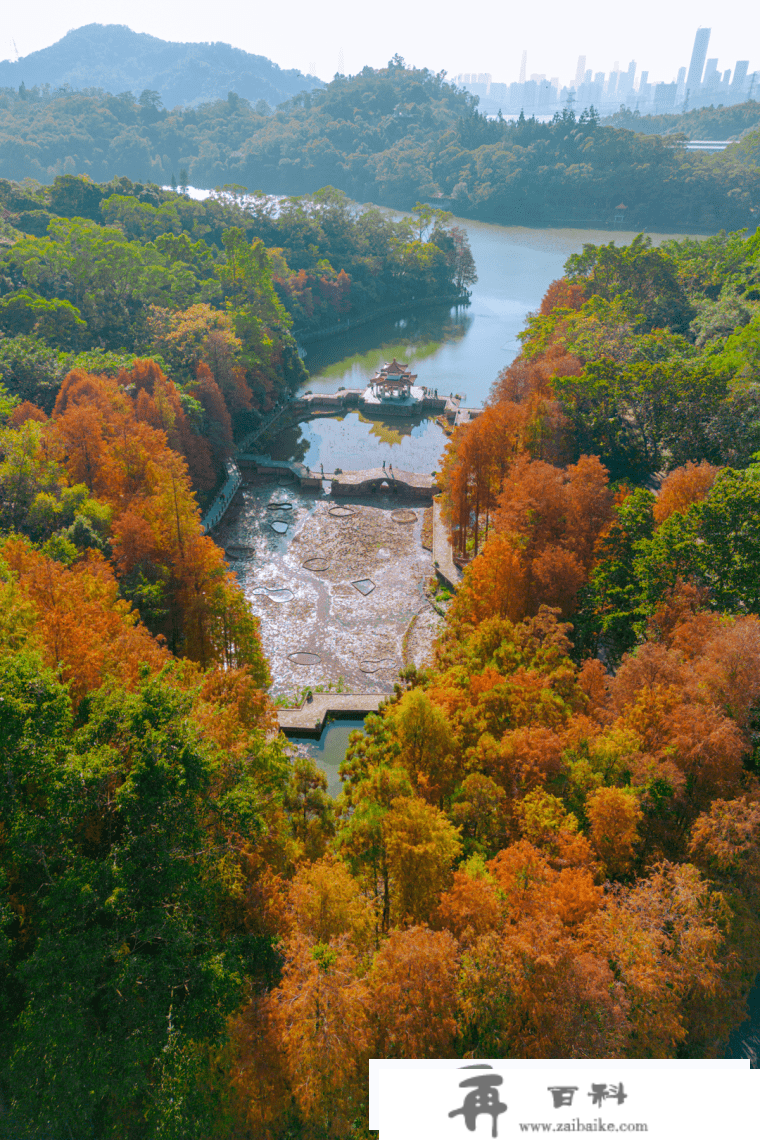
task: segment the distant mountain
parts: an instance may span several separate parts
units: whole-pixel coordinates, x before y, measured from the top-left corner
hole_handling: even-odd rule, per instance
[[[0,86],[18,89],[23,82],[26,88],[48,84],[53,90],[67,84],[74,89],[100,88],[113,94],[131,90],[137,97],[145,89],[157,91],[168,110],[178,105],[191,106],[227,96],[230,91],[255,103],[262,99],[273,107],[302,91],[323,87],[322,81],[297,70],[283,70],[270,60],[223,43],[177,43],[134,32],[125,25],[90,24],[68,33],[53,45],[15,61],[0,62]]]

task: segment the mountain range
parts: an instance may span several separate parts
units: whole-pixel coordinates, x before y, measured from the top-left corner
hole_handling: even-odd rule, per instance
[[[128,90],[138,96],[144,90],[157,91],[166,107],[191,106],[226,97],[230,91],[255,103],[261,99],[273,108],[301,91],[324,86],[321,80],[294,69],[284,70],[266,57],[249,53],[225,43],[183,43],[166,41],[147,34],[134,32],[125,25],[93,23],[71,31],[54,44],[17,60],[0,62],[0,87],[25,88],[48,85],[53,89],[68,86],[76,90],[99,88],[116,95]]]

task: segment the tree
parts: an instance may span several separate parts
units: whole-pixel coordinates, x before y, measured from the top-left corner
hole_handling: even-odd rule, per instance
[[[293,930],[319,943],[326,945],[339,941],[343,935],[347,935],[355,951],[359,953],[367,948],[373,934],[376,917],[344,864],[327,854],[322,860],[301,866],[290,884],[288,895],[288,911]]]
[[[446,931],[435,932],[419,925],[403,930],[393,930],[376,953],[367,977],[370,1029],[372,1035],[374,1055],[385,1058],[402,1057],[420,1058],[445,1056],[453,1050],[457,1028],[456,1013],[457,995],[458,949],[454,938]]]
[[[458,832],[442,812],[414,796],[395,798],[381,823],[391,881],[391,912],[398,922],[408,921],[417,922],[428,921],[439,902],[440,893],[450,884],[451,867],[461,848]]]
[[[231,831],[240,826],[240,811],[255,809],[251,788],[238,783],[236,812],[213,798],[210,787],[217,758],[199,738],[190,718],[192,696],[174,686],[171,669],[129,693],[112,683],[93,695],[74,726],[67,691],[38,660],[25,655],[4,657],[2,673],[3,703],[4,841],[0,854],[14,914],[25,918],[13,923],[9,974],[2,972],[3,1018],[0,1040],[6,1119],[15,1132],[42,1131],[54,1138],[129,1131],[137,1120],[144,1134],[160,1136],[184,1101],[197,1113],[190,1136],[210,1135],[215,1095],[208,1057],[221,1047],[226,1019],[241,1002],[241,975],[252,966],[250,947],[225,945],[219,920],[232,891],[218,848],[208,834],[208,819],[221,808]]]
[[[688,1034],[688,1012],[690,1003],[714,993],[719,982],[725,911],[720,895],[715,894],[694,866],[666,864],[655,867],[646,879],[610,894],[601,910],[588,921],[585,932],[590,945],[609,960],[616,977],[622,982],[628,1003],[629,1035],[624,1047],[626,1056],[675,1057]]]
[[[639,234],[629,246],[616,247],[614,242],[598,247],[584,245],[583,253],[571,255],[565,267],[568,280],[581,282],[587,295],[598,295],[610,301],[614,296],[627,293],[637,307],[646,330],[654,328],[669,328],[676,332],[686,332],[694,313],[678,276],[675,262],[665,250],[652,248],[651,237]]]
[[[690,462],[670,473],[662,483],[653,511],[655,523],[660,526],[673,512],[684,514],[692,504],[703,500],[712,488],[719,471],[704,460],[698,465]]]
[[[614,877],[624,876],[630,871],[639,837],[636,827],[644,816],[637,804],[635,794],[628,789],[609,787],[600,787],[586,800],[586,809],[591,826],[590,836],[595,849],[609,876]]]
[[[340,1137],[348,1134],[364,1095],[369,1037],[366,1012],[367,994],[365,983],[357,976],[357,962],[343,941],[330,946],[301,937],[289,940],[281,985],[272,994],[279,1042],[284,1056],[288,1080],[301,1115],[310,1131],[318,1137]]]
[[[443,802],[450,796],[455,776],[455,769],[451,731],[445,717],[420,688],[414,688],[404,695],[391,714],[393,730],[397,735],[400,746],[399,761],[408,771],[416,792],[428,801],[443,806]]]

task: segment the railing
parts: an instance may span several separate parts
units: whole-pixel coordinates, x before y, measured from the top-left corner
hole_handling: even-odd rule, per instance
[[[243,483],[242,475],[233,457],[225,462],[227,478],[202,520],[202,526],[206,535],[218,524],[228,508],[236,492]],[[262,419],[256,428],[242,439],[236,448],[235,454],[240,454],[246,451],[271,424],[288,409],[288,404],[279,405],[266,417]]]
[[[242,476],[233,458],[229,459],[225,465],[228,477],[202,521],[203,530],[207,534],[218,524],[229,506],[236,492],[242,484]]]

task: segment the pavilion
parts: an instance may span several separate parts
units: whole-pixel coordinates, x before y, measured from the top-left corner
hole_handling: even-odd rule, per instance
[[[417,379],[417,375],[412,373],[395,359],[389,364],[384,364],[370,380],[369,388],[373,396],[380,398],[408,399],[412,394],[413,382]]]

